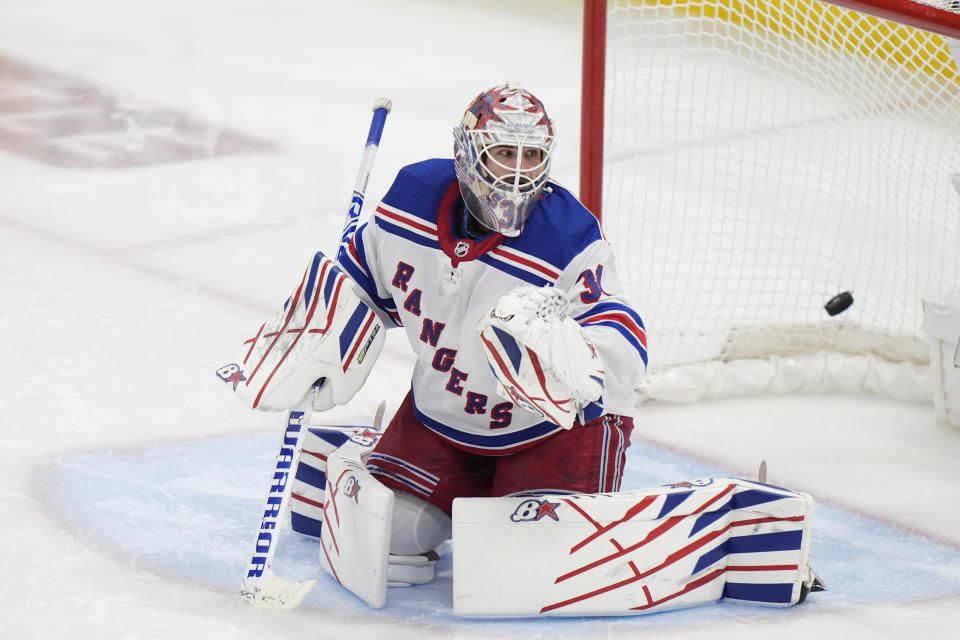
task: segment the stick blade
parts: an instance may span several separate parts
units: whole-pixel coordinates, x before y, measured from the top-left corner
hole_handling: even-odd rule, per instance
[[[246,580],[241,588],[241,595],[248,603],[260,609],[278,612],[284,612],[292,610],[301,604],[303,600],[315,584],[316,580],[298,582],[288,580],[272,574],[256,580],[254,584],[249,584]]]

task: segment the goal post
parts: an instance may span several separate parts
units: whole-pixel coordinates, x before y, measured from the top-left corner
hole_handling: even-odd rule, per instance
[[[602,221],[604,102],[607,8],[607,0],[584,0],[583,27],[583,49],[581,109],[580,201]]]
[[[840,0],[835,4],[810,0],[584,0],[583,120],[581,126],[581,199],[599,218],[617,254],[621,277],[647,324],[650,364],[642,391],[649,397],[682,400],[760,391],[866,390],[930,402],[929,346],[921,329],[924,300],[937,299],[960,287],[960,81],[955,54],[960,45],[960,1]],[[854,303],[841,310],[829,301],[849,293]]]

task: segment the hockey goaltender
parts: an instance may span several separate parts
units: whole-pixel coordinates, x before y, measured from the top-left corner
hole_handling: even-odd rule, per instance
[[[287,581],[271,571],[280,514],[289,502],[293,530],[320,538],[319,564],[339,582],[376,608],[385,605],[388,586],[411,586],[432,581],[438,558],[454,543],[453,612],[463,616],[628,615],[728,600],[780,606],[795,604],[821,585],[809,566],[811,497],[748,479],[713,478],[643,490],[619,491],[634,418],[637,384],[648,362],[642,317],[622,295],[613,252],[596,219],[568,190],[549,179],[555,144],[554,125],[540,100],[513,82],[484,91],[472,101],[454,131],[453,159],[429,159],[402,168],[369,221],[347,227],[335,260],[317,252],[284,307],[243,344],[237,360],[217,370],[239,398],[255,409],[289,411],[286,432],[242,594],[255,605],[280,610],[296,607],[313,584]],[[369,377],[389,328],[403,328],[416,357],[408,395],[385,428],[307,427],[309,414],[348,402]],[[390,102],[377,106],[361,173],[358,207]]]

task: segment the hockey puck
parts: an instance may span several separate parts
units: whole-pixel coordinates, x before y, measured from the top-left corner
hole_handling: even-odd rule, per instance
[[[831,298],[824,306],[825,309],[830,316],[835,316],[843,312],[853,304],[854,300],[852,294],[848,291],[844,291]]]

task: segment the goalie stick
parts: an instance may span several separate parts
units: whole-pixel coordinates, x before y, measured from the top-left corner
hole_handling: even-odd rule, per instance
[[[254,607],[274,611],[289,611],[298,606],[315,584],[315,580],[292,581],[274,574],[272,570],[282,515],[289,508],[291,489],[290,474],[294,472],[300,454],[301,436],[311,413],[318,387],[312,387],[305,397],[288,412],[284,436],[274,467],[274,471],[254,545],[254,550],[241,585],[241,596]],[[340,239],[340,248],[348,244],[356,229],[387,115],[393,106],[388,98],[378,98],[372,106],[373,114],[346,221]],[[383,414],[383,405],[380,406],[376,420],[378,424]]]
[[[315,583],[315,580],[303,581],[290,581],[274,574],[272,568],[282,515],[289,504],[291,489],[290,474],[295,472],[299,458],[302,433],[317,390],[314,386],[301,401],[288,412],[287,424],[282,443],[274,465],[274,473],[266,499],[253,553],[241,584],[241,595],[247,602],[261,609],[276,611],[288,611],[299,605]]]
[[[364,152],[353,192],[352,199],[340,240],[340,248],[345,248],[356,231],[372,169],[387,115],[392,108],[392,101],[387,98],[378,98],[374,103],[372,108],[374,113],[371,123]]]

